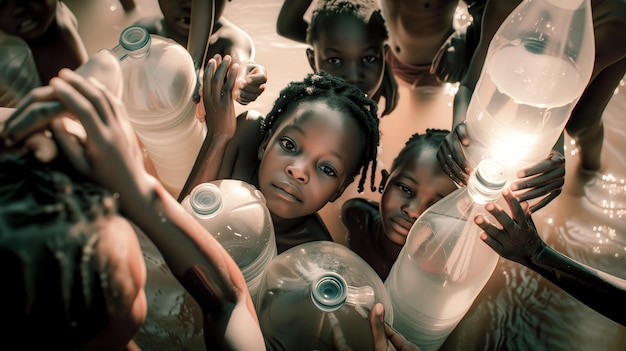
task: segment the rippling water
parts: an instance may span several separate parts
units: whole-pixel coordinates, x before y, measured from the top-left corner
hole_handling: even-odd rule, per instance
[[[445,343],[443,349],[466,350],[626,350],[626,328],[606,318],[585,306],[533,272],[513,262],[501,260],[491,279],[471,309]],[[564,193],[533,217],[545,241],[561,252],[587,264],[626,279],[626,197],[623,180],[626,176],[626,121],[623,117],[626,106],[626,88],[623,83],[604,113],[605,139],[602,159],[604,170],[594,177],[582,177],[577,174],[578,160],[576,145],[567,137],[567,172]],[[305,47],[277,36],[275,29],[276,19],[282,0],[236,0],[227,3],[224,16],[247,31],[256,43],[256,61],[267,68],[269,76],[266,92],[255,102],[245,107],[267,113],[279,92],[289,81],[298,80],[310,71],[305,54]],[[401,86],[399,106],[395,112],[381,121],[382,135],[379,157],[381,166],[390,165],[393,158],[411,134],[430,128],[450,128],[454,85],[439,89],[413,91]],[[186,295],[180,295],[180,287],[167,276],[168,272],[156,251],[143,240],[149,273],[147,291],[152,314],[143,330],[143,334],[160,333],[174,341],[187,340],[187,346],[192,349],[201,348],[200,344],[189,341],[200,334],[191,310],[195,303]],[[91,54],[101,48],[114,46],[122,28],[142,16],[158,13],[157,0],[136,0],[139,5],[135,12],[123,13],[117,0],[67,0],[67,4],[76,12],[81,32]],[[338,201],[325,207],[321,213],[336,241],[345,243],[345,237],[338,218],[341,206],[347,198],[360,195],[351,186]],[[148,345],[145,350],[168,349],[162,346]],[[177,335],[175,331],[183,326],[187,335]],[[378,200],[378,194],[364,194],[369,198]],[[161,320],[158,313],[165,315]]]

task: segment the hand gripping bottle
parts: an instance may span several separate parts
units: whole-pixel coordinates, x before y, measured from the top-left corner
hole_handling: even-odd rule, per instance
[[[197,185],[181,203],[184,209],[188,212],[210,233],[215,237],[234,260],[242,271],[252,297],[253,301],[260,287],[262,275],[272,259],[277,256],[277,250],[274,229],[270,214],[263,194],[253,186],[243,181],[231,179],[225,179]]]
[[[122,31],[118,45],[112,49],[121,61],[121,65],[124,76],[124,93],[122,99],[126,107],[131,124],[153,163],[160,180],[175,198],[182,188],[191,170],[206,134],[206,126],[195,118],[196,105],[193,101],[193,94],[197,79],[193,61],[186,49],[171,39],[155,35],[150,35],[146,29],[140,26],[130,26]]]
[[[266,269],[256,303],[258,317],[268,350],[340,350],[344,349],[361,350],[373,350],[373,344],[368,319],[369,312],[375,303],[380,302],[385,306],[385,319],[389,324],[394,319],[388,294],[381,280],[372,268],[356,254],[342,244],[326,241],[312,241],[290,248],[277,256]]]
[[[259,290],[262,275],[269,263],[277,254],[273,224],[262,193],[253,186],[239,180],[225,179],[197,185],[182,201],[182,207],[196,219],[225,249],[241,269],[253,299]],[[201,350],[210,349],[210,345],[205,345],[203,335],[203,314],[197,302],[189,295],[171,272],[159,251],[144,233],[140,233],[140,241],[148,273],[145,289],[149,307],[145,322],[135,337],[135,341],[143,349],[168,350]]]
[[[490,217],[483,209],[483,204],[498,199],[507,180],[506,168],[501,164],[489,158],[481,162],[472,174],[466,187],[458,189],[430,207],[417,219],[407,236],[407,240],[391,270],[385,284],[392,302],[394,317],[393,327],[404,336],[425,351],[438,349],[465,314],[494,271],[499,257],[488,245],[478,238],[481,230],[473,221],[478,212]]]
[[[588,83],[593,69],[595,53],[594,35],[590,0],[524,0],[500,26],[490,44],[481,74],[471,99],[466,117],[467,130],[472,144],[465,150],[469,166],[474,167],[484,158],[495,158],[505,163],[512,178],[518,169],[537,163],[546,157],[561,135],[573,109]]]

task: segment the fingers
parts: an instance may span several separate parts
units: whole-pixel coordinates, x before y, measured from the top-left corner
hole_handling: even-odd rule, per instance
[[[375,351],[387,351],[389,341],[388,341],[385,330],[384,317],[384,306],[380,303],[376,303],[373,307],[370,312],[369,318],[369,322]]]
[[[449,175],[452,180],[458,185],[463,186],[467,184],[471,170],[466,164],[465,156],[463,152],[463,139],[467,139],[467,136],[464,124],[462,123],[455,128],[455,132],[448,134],[440,146],[437,155],[437,157],[441,165],[444,172]]]
[[[540,162],[527,168],[519,170],[517,174],[519,178],[524,178],[539,174],[548,172],[557,169],[561,171],[563,177],[565,174],[565,158],[560,152],[553,150],[547,159]]]
[[[24,145],[29,151],[33,153],[36,158],[41,162],[46,163],[52,161],[56,157],[57,153],[57,148],[54,140],[50,137],[49,133],[36,133],[27,138]]]
[[[65,156],[74,167],[77,170],[84,175],[88,175],[90,168],[89,163],[85,157],[84,146],[74,134],[69,132],[68,131],[65,124],[60,120],[53,120],[50,126],[56,141]]]
[[[36,100],[31,100],[31,104],[14,111],[6,122],[3,130],[0,136],[6,146],[13,146],[23,141],[28,136],[34,133],[45,129],[52,119],[62,114],[64,107],[57,101],[45,101],[41,102]]]

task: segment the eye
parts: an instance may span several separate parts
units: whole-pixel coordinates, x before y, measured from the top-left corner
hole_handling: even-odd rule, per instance
[[[331,58],[327,59],[327,62],[331,64],[332,65],[337,65],[341,64],[341,59],[334,57],[336,58]]]
[[[283,150],[290,151],[295,151],[296,149],[296,144],[289,138],[285,138],[287,137],[280,139],[280,144],[283,149]]]
[[[375,56],[373,56],[369,55],[371,56],[367,56],[362,59],[364,63],[372,63],[377,61],[379,59]]]
[[[326,165],[320,165],[319,167],[322,171],[322,172],[331,177],[335,177],[337,176],[337,172],[336,171],[333,167]]]
[[[414,194],[413,189],[408,186],[402,183],[397,183],[397,186],[401,192],[405,194],[410,197],[411,196],[415,195]]]

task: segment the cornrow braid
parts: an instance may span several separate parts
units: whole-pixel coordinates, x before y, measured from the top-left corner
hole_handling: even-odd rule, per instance
[[[383,41],[388,39],[388,32],[380,8],[375,0],[318,0],[316,8],[313,12],[311,18],[307,31],[307,35],[306,39],[307,43],[311,44],[318,39],[320,28],[326,27],[325,22],[336,15],[345,15],[352,16],[362,21],[365,25],[374,29],[376,33],[380,33],[381,37]]]
[[[275,128],[280,123],[280,119],[289,111],[299,105],[301,101],[323,100],[331,107],[348,113],[358,123],[365,140],[355,175],[360,172],[361,176],[358,186],[358,191],[363,192],[368,169],[371,162],[371,190],[375,191],[375,176],[377,161],[377,149],[380,141],[379,120],[377,116],[377,104],[369,98],[357,87],[339,78],[322,71],[315,74],[308,74],[303,81],[293,81],[281,91],[272,109],[265,118],[261,128],[264,135]]]
[[[425,146],[431,146],[436,149],[438,149],[440,145],[444,140],[445,138],[450,132],[449,130],[439,129],[427,129],[424,134],[414,133],[409,139],[393,161],[391,169],[392,171],[397,168],[400,163],[404,162],[406,155],[410,150],[419,148],[423,148]]]

